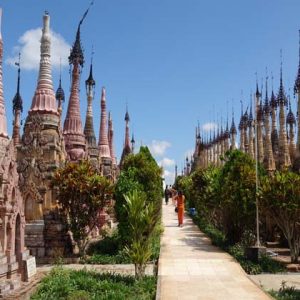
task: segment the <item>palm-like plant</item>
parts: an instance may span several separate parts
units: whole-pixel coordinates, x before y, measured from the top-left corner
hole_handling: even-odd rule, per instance
[[[137,279],[144,277],[146,264],[149,260],[152,254],[151,247],[151,239],[157,220],[156,214],[153,203],[146,203],[145,196],[143,193],[136,190],[134,190],[123,196],[127,202],[123,205],[128,215],[128,222],[130,233],[128,234],[130,238],[129,245],[125,248],[127,253],[135,265],[135,275]]]

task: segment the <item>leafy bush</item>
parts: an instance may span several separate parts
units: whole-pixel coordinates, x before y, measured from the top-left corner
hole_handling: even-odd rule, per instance
[[[104,208],[107,199],[111,198],[113,191],[113,185],[108,179],[100,175],[98,172],[88,160],[85,160],[78,163],[68,163],[63,167],[56,171],[52,180],[53,187],[57,188],[58,193],[58,197],[62,210],[67,217],[68,226],[72,233],[74,239],[79,247],[80,255],[85,255],[85,251],[91,231],[99,224],[99,214],[101,209]]]
[[[84,270],[78,271],[62,269],[60,266],[52,270],[50,274],[43,279],[36,292],[31,296],[31,300],[40,300],[51,299],[55,300],[70,299],[79,299],[84,300],[89,299],[93,300],[110,299],[155,299],[156,287],[156,277],[151,276],[147,276],[140,280],[136,280],[133,276],[125,276],[109,274],[101,274],[94,272]]]
[[[221,221],[222,229],[231,244],[234,244],[240,242],[242,235],[245,230],[254,230],[255,222],[255,212],[256,184],[255,165],[253,159],[248,155],[238,150],[225,153],[225,163],[218,178],[219,182],[218,192],[220,200],[220,208],[222,212],[221,217]]]
[[[127,244],[130,238],[128,234],[129,230],[128,221],[128,214],[123,206],[126,202],[124,196],[135,189],[142,195],[143,193],[147,204],[148,203],[153,203],[156,219],[159,220],[161,213],[161,204],[163,192],[162,181],[161,174],[162,176],[162,171],[155,161],[147,147],[141,147],[139,153],[135,155],[130,155],[126,158],[119,177],[115,190],[115,198],[116,202],[115,206],[116,214],[119,223],[118,228],[122,243]]]
[[[117,232],[114,232],[111,236],[107,236],[103,239],[90,244],[87,250],[87,254],[90,256],[81,257],[80,263],[85,264],[127,264],[132,263],[131,259],[129,258],[122,245],[120,245],[120,238]],[[155,228],[150,242],[151,246],[151,255],[150,260],[155,261],[159,258],[160,248],[160,236],[163,230],[161,225],[159,223]]]
[[[87,250],[87,254],[103,254],[114,255],[118,253],[120,244],[120,239],[117,233],[115,233],[111,236],[107,236],[103,239],[99,241],[94,242],[90,244],[88,249]]]
[[[263,182],[261,189],[261,200],[260,198],[261,207],[271,215],[278,226],[282,231],[289,244],[291,259],[291,263],[297,263],[300,252],[300,179],[300,175],[287,171],[276,171],[274,176],[266,178]]]

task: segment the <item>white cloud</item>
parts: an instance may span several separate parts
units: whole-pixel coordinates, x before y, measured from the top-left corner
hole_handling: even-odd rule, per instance
[[[218,126],[216,123],[212,122],[209,122],[202,125],[202,127],[203,131],[207,132],[215,130],[219,127]]]
[[[167,171],[169,170],[164,170],[164,176],[166,184],[170,184],[174,183],[175,179],[175,173],[173,172]]]
[[[167,148],[171,147],[171,144],[169,142],[165,141],[163,141],[153,140],[151,144],[150,146],[149,144],[149,148],[152,154],[152,155],[157,156],[163,156],[165,153],[167,149]]]
[[[175,161],[172,159],[170,159],[166,157],[162,159],[159,163],[160,166],[165,167],[170,167],[175,165]]]
[[[6,59],[6,63],[10,65],[14,66],[16,61],[18,61],[18,53],[21,52],[21,63],[22,69],[29,70],[38,70],[39,66],[40,58],[40,41],[42,33],[42,28],[37,28],[35,29],[28,30],[18,39],[18,45],[13,48],[11,56]],[[70,51],[71,46],[67,43],[61,35],[50,30],[51,40],[51,62],[53,68],[59,68],[61,60],[62,67],[68,65],[68,58]]]

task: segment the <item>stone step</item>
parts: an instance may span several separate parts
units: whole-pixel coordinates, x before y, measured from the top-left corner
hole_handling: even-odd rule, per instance
[[[280,247],[280,243],[278,242],[266,242],[266,247],[269,248],[276,248]]]

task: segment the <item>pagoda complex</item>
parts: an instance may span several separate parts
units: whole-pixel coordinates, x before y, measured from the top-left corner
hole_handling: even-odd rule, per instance
[[[192,163],[192,170],[201,167],[206,167],[210,165],[221,166],[223,162],[221,159],[228,149],[238,149],[243,152],[248,153],[254,160],[257,153],[257,159],[271,175],[276,170],[291,168],[298,171],[300,170],[300,123],[299,119],[300,109],[300,44],[299,47],[299,66],[294,88],[294,92],[298,95],[297,103],[297,121],[292,110],[290,99],[286,94],[283,83],[283,77],[282,64],[281,62],[279,88],[276,96],[272,86],[271,96],[269,99],[268,82],[268,76],[266,80],[264,93],[260,90],[256,82],[256,94],[250,97],[250,112],[248,115],[248,109],[242,110],[237,131],[233,115],[230,130],[227,121],[226,130],[223,132],[222,125],[218,126],[217,133],[213,132],[213,139],[211,135],[206,140],[200,136],[200,131],[199,124],[196,129],[195,148],[191,161],[185,161],[185,174],[188,173],[188,164]],[[239,146],[237,142],[237,136],[239,130]],[[296,142],[296,128],[298,133]],[[253,114],[253,102],[254,104],[254,117]]]
[[[95,168],[114,182],[119,173],[114,146],[114,132],[112,116],[107,113],[106,90],[102,87],[100,104],[101,108],[99,139],[97,143],[94,127],[93,105],[96,83],[94,79],[93,66],[92,61],[89,70],[89,76],[85,82],[87,102],[86,116],[84,128],[81,121],[79,92],[80,88],[80,77],[84,63],[84,55],[80,38],[82,24],[87,15],[89,8],[79,22],[74,43],[70,51],[69,62],[71,69],[71,86],[65,121],[62,120],[63,103],[66,97],[60,76],[58,88],[54,91],[52,76],[51,53],[50,15],[46,12],[43,16],[42,36],[40,42],[40,60],[37,84],[22,132],[21,115],[23,111],[23,102],[20,93],[20,60],[16,63],[18,67],[17,91],[13,100],[13,128],[12,139],[8,138],[2,84],[2,65],[0,67],[0,161],[2,168],[0,172],[0,203],[3,213],[0,217],[2,221],[2,233],[0,237],[0,254],[7,253],[7,260],[2,259],[3,263],[12,264],[9,270],[15,272],[18,268],[18,259],[29,257],[29,251],[25,249],[25,245],[38,260],[46,257],[63,256],[72,253],[74,244],[64,221],[57,198],[57,190],[51,186],[52,177],[55,171],[67,162],[76,163],[84,159],[90,160]],[[128,125],[129,116],[127,111],[125,144],[130,146]],[[1,37],[1,60],[2,64],[3,45]]]

